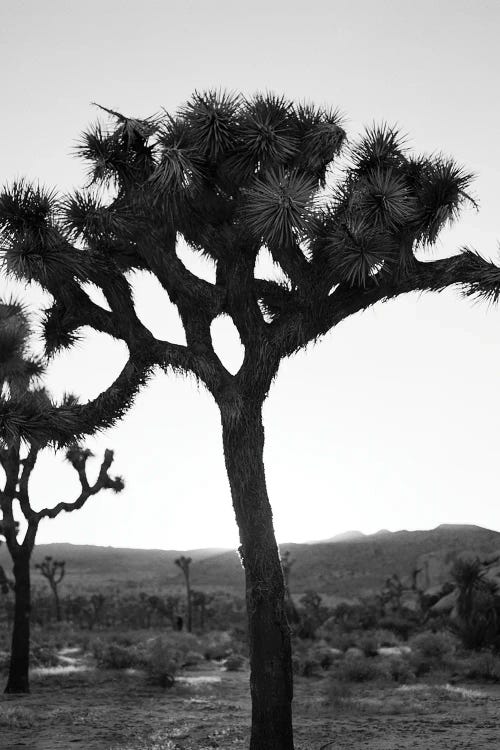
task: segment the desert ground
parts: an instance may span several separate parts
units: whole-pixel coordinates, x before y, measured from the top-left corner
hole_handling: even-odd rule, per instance
[[[216,748],[230,750],[247,747],[250,707],[247,669],[228,671],[220,663],[210,662],[181,671],[172,687],[163,689],[149,684],[141,670],[96,670],[92,658],[74,650],[63,656],[66,666],[33,669],[31,695],[1,696],[0,703],[0,737],[3,750],[23,747],[29,750],[66,750],[71,747],[81,747],[87,750],[206,750]],[[435,675],[430,680],[407,684],[338,685],[330,672],[324,676],[296,678],[294,706],[296,750],[344,749],[397,750],[431,750],[490,749],[497,746],[500,721],[500,686],[489,684],[448,684]]]

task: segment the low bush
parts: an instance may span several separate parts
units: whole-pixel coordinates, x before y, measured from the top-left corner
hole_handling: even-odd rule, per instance
[[[150,683],[165,688],[170,687],[174,684],[176,672],[182,663],[183,657],[182,651],[173,646],[170,639],[161,636],[149,642],[146,656],[145,667]]]
[[[500,682],[500,658],[488,651],[486,651],[468,658],[461,663],[457,662],[456,666],[457,672],[467,679],[483,681]]]
[[[364,657],[347,657],[338,663],[332,671],[334,678],[343,682],[352,682],[356,683],[386,679],[390,677],[388,665],[379,659],[368,658]]]
[[[114,642],[109,642],[96,639],[93,643],[93,655],[96,660],[98,667],[104,669],[119,669],[138,668],[144,666],[146,659],[145,655],[137,645],[126,645]]]
[[[456,640],[449,633],[443,632],[423,632],[413,637],[410,642],[410,646],[413,652],[417,653],[424,657],[437,661],[442,662],[452,655],[456,649]]]
[[[239,654],[233,654],[227,658],[224,665],[227,671],[240,671],[244,667],[245,663],[245,657]]]
[[[410,659],[408,658],[395,656],[397,657],[391,657],[387,659],[387,669],[391,679],[402,684],[414,683],[416,675]]]

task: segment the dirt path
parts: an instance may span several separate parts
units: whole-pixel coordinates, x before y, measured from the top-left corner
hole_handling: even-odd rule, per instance
[[[0,700],[0,747],[4,750],[23,748],[30,750],[67,750],[73,746],[87,750],[239,750],[247,747],[250,710],[247,672],[231,673],[210,666],[183,674],[200,679],[193,683],[180,681],[172,689],[164,690],[148,685],[142,675],[91,670],[34,674],[31,696],[2,696]],[[500,745],[500,688],[465,689],[431,686],[371,688],[355,688],[348,702],[337,699],[327,701],[328,679],[298,679],[295,694],[295,726],[297,750],[317,750],[330,740],[329,750],[477,750],[492,750]]]

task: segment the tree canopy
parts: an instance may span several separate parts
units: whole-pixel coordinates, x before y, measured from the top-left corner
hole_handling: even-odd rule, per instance
[[[338,111],[294,102],[273,94],[240,95],[212,90],[196,93],[177,111],[139,120],[102,107],[112,124],[97,123],[82,134],[75,151],[88,165],[87,187],[64,196],[21,179],[4,188],[0,195],[1,251],[5,273],[25,282],[37,282],[54,300],[44,314],[43,331],[47,357],[75,343],[86,325],[127,343],[129,360],[114,383],[89,404],[63,403],[42,414],[34,396],[25,394],[16,404],[0,401],[0,433],[6,441],[18,435],[62,444],[111,425],[121,417],[154,367],[195,375],[227,409],[237,411],[242,388],[257,387],[264,396],[282,358],[309,344],[345,318],[376,303],[410,291],[440,290],[457,283],[466,294],[497,300],[500,287],[500,270],[467,247],[448,259],[420,261],[415,252],[433,246],[445,224],[455,220],[464,205],[476,206],[471,194],[472,175],[449,157],[414,155],[399,132],[388,125],[372,126],[356,141],[349,142]],[[186,346],[159,340],[140,322],[134,307],[130,281],[133,270],[154,272],[178,310],[186,333]],[[246,351],[243,365],[233,378],[214,354],[209,324],[224,313],[232,318]],[[185,267],[175,251],[179,237],[216,264],[216,284],[198,278]],[[255,278],[255,260],[264,245],[285,274],[283,283]],[[103,291],[109,311],[93,302],[84,287],[91,282]]]

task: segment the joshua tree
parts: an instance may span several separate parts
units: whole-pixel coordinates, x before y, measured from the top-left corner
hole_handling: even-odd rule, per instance
[[[44,410],[31,397],[0,404],[0,431],[7,442],[20,436],[63,444],[115,422],[128,407],[154,367],[193,375],[210,391],[220,410],[225,461],[241,543],[240,554],[245,570],[249,626],[252,708],[251,750],[290,750],[293,746],[291,713],[292,683],[290,633],[284,610],[284,585],[264,473],[262,406],[282,361],[351,316],[379,302],[415,291],[438,291],[459,284],[465,294],[496,300],[500,291],[500,269],[467,248],[446,259],[422,261],[414,251],[434,245],[441,229],[469,202],[471,175],[449,158],[412,155],[394,128],[377,126],[349,145],[338,113],[269,94],[247,98],[214,91],[196,94],[176,114],[140,120],[107,110],[113,123],[108,130],[98,124],[84,134],[77,149],[89,166],[89,187],[59,200],[54,193],[20,180],[4,190],[0,198],[4,269],[15,277],[40,284],[53,299],[43,318],[47,352],[71,345],[84,325],[126,342],[130,359],[115,382],[92,402]],[[178,310],[187,337],[185,346],[156,339],[137,317],[126,273],[141,270],[154,273]],[[220,315],[230,316],[244,345],[244,360],[237,374],[230,374],[213,351],[211,324]],[[181,239],[214,263],[215,283],[200,279],[186,268],[176,252]],[[283,272],[282,282],[255,278],[256,260],[263,245]],[[95,304],[86,293],[86,282],[95,283],[105,295],[109,310]],[[345,158],[342,170],[329,179],[328,170],[343,150]]]
[[[191,590],[191,607],[192,611],[195,607],[198,611],[199,628],[204,631],[205,624],[207,604],[207,596],[204,592],[196,590]]]
[[[456,629],[466,648],[479,649],[493,645],[498,648],[500,641],[499,633],[500,605],[500,598],[497,584],[486,577],[486,572],[479,558],[472,560],[458,558],[452,567],[451,575],[458,591],[457,604],[457,618]]]
[[[189,557],[182,556],[175,560],[175,564],[182,570],[185,579],[186,587],[186,604],[187,626],[187,631],[191,634],[192,628],[192,602],[190,582],[190,565],[193,560]]]
[[[41,564],[36,564],[35,568],[39,569],[43,577],[47,579],[54,597],[56,612],[56,618],[59,623],[62,619],[58,588],[64,577],[65,573],[65,561],[56,561],[50,556],[45,556],[45,557]]]
[[[33,439],[23,446],[19,437],[14,437],[0,449],[0,462],[4,475],[4,481],[0,488],[1,531],[13,562],[15,607],[10,666],[6,692],[13,693],[29,692],[29,657],[31,600],[30,585],[30,562],[40,522],[47,518],[55,518],[63,511],[70,512],[81,508],[89,498],[104,489],[112,489],[118,493],[125,487],[121,477],[111,477],[108,473],[113,460],[113,452],[106,449],[96,482],[90,483],[87,475],[86,464],[92,452],[75,444],[66,449],[66,458],[78,474],[81,487],[80,493],[76,500],[69,502],[62,501],[50,507],[35,511],[31,505],[29,487],[30,479],[42,446]],[[41,412],[55,408],[44,389],[30,390],[32,378],[39,377],[43,369],[43,361],[28,354],[29,325],[24,309],[17,303],[0,303],[0,388],[7,404],[16,398],[29,400],[31,404],[37,404]],[[18,540],[19,523],[14,520],[14,504],[17,500],[27,528],[22,541]],[[63,403],[75,402],[72,397],[67,397]]]

